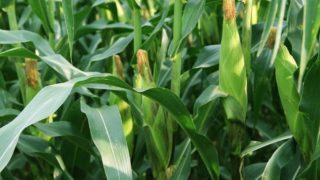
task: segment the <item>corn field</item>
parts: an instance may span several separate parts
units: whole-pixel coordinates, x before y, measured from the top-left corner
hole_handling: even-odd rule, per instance
[[[47,179],[170,180],[194,180],[198,179],[285,180],[295,179],[316,180],[320,178],[320,0],[137,0],[0,0],[0,180]]]

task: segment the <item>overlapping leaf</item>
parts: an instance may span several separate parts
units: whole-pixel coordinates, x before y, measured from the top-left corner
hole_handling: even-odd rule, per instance
[[[0,169],[3,169],[10,159],[16,144],[16,139],[21,133],[24,128],[47,117],[58,109],[69,95],[74,85],[80,86],[85,84],[100,83],[110,85],[106,87],[114,86],[132,91],[134,90],[125,83],[118,79],[108,74],[90,73],[78,74],[80,76],[64,83],[49,86],[41,90],[39,94],[35,97],[19,116],[8,125],[0,129],[0,134],[11,133],[3,142],[4,144],[0,148],[0,153],[3,159],[0,159],[2,165]],[[168,90],[160,88],[154,88],[143,91],[135,91],[156,101],[166,108],[169,112],[173,114],[177,122],[190,138],[197,149],[211,176],[217,178],[219,175],[219,169],[217,153],[212,143],[204,136],[197,133],[195,126],[188,111],[176,95],[175,95]],[[33,111],[33,115],[29,116],[28,120],[13,131],[12,130],[13,127],[17,127],[15,123],[21,123],[19,119],[24,118],[25,114],[32,110],[36,105],[41,103],[37,101],[42,101],[48,97],[53,97],[53,91],[58,93],[52,98],[47,99],[53,102],[50,107],[43,105],[39,111]],[[69,72],[65,72],[61,69],[62,74],[77,74],[77,72],[82,72],[68,63],[60,56],[63,59],[59,60],[69,67],[71,67],[64,70]],[[15,43],[20,40],[15,38],[13,35],[12,38],[7,38],[3,41],[0,37],[0,43],[5,42],[6,44]],[[47,56],[42,57],[42,59],[48,59],[48,57],[60,57],[57,55]],[[26,38],[21,38],[23,42],[27,42],[31,40]],[[59,65],[55,64],[48,64],[58,69]],[[42,110],[45,112],[38,116],[37,112],[41,112]],[[42,39],[30,39],[36,41],[41,41]],[[10,32],[3,31],[6,33],[10,35]],[[11,131],[15,134],[14,136]],[[47,50],[46,52],[51,52]]]

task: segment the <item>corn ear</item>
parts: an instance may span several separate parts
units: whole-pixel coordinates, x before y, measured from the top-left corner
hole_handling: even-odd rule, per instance
[[[228,119],[244,122],[245,120],[247,108],[247,83],[245,63],[239,36],[235,19],[236,15],[235,8],[235,2],[232,0],[223,0],[224,13],[223,30],[222,37],[220,58],[219,69],[219,81],[221,90],[229,94],[229,96],[224,99],[223,103]]]
[[[235,0],[224,0],[223,3],[224,16],[222,37],[220,57],[219,70],[219,81],[220,87],[222,91],[228,94],[228,96],[222,100],[224,108],[226,113],[228,121],[229,137],[231,142],[231,146],[233,153],[238,154],[246,142],[246,132],[244,124],[245,122],[247,107],[247,79],[245,63],[244,57],[241,46],[240,39],[236,23],[236,15]]]
[[[168,114],[156,103],[150,99],[146,97],[141,97],[141,104],[139,104],[143,112],[145,126],[144,129],[146,140],[146,144],[150,162],[152,166],[152,171],[154,175],[157,179],[166,179],[168,178],[166,173],[169,163],[171,155],[172,143],[172,132],[171,128],[167,126],[168,122]],[[135,88],[147,89],[155,87],[155,82],[154,82],[149,62],[148,54],[146,51],[139,49],[136,54],[137,58],[136,78],[140,86]]]

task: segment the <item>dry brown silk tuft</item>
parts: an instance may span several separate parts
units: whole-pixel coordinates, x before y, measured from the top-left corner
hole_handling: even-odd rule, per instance
[[[148,70],[148,74],[147,75],[150,81],[153,78],[151,78],[152,76],[150,71],[149,58],[148,60],[148,55],[147,51],[145,51],[141,49],[140,48],[137,52],[137,63],[139,75],[140,73],[143,77],[145,75],[144,72],[145,68],[149,69]]]
[[[234,20],[236,16],[236,14],[235,1],[233,0],[225,0],[223,1],[223,5],[224,15],[226,20]]]
[[[121,59],[122,58],[118,55],[115,55],[114,58],[115,63],[116,71],[118,75],[121,79],[124,79],[124,70],[123,65]]]
[[[37,87],[39,75],[37,67],[37,61],[35,60],[30,59],[26,59],[25,62],[25,69],[27,80],[28,86],[29,86],[35,89]]]
[[[268,48],[273,49],[274,47],[276,37],[277,31],[278,30],[274,27],[272,27],[270,32],[268,38],[266,45]]]

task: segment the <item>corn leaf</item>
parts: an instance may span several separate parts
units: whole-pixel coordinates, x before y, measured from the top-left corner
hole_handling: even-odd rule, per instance
[[[223,98],[229,96],[225,93],[220,91],[218,86],[210,85],[210,86],[206,88],[203,92],[196,100],[194,106],[194,110],[195,118],[194,116],[195,123],[200,133],[204,132],[204,128],[207,127],[208,119],[209,115],[214,112],[213,111],[214,107],[219,103],[220,98]]]
[[[96,31],[109,30],[121,30],[125,31],[132,32],[133,28],[131,25],[121,23],[117,23],[107,24],[105,21],[99,20],[85,26],[80,26],[77,30],[75,34],[75,39],[78,39],[83,36]]]
[[[63,167],[59,164],[58,159],[53,152],[51,152],[50,148],[50,144],[46,141],[38,137],[33,136],[29,135],[21,135],[18,142],[17,147],[20,151],[32,157],[39,157],[44,160],[48,162],[53,166],[59,169],[59,170],[63,170]]]
[[[144,91],[137,91],[140,93],[158,102],[170,112],[174,115],[175,119],[190,138],[197,149],[210,174],[213,178],[219,176],[219,169],[216,150],[212,143],[204,136],[197,133],[192,119],[189,113],[178,97],[173,94],[168,90],[160,88],[155,88]],[[54,101],[55,107],[54,105],[50,108],[43,106],[47,113],[40,118],[32,117],[34,123],[49,116],[51,114],[58,109],[70,93],[74,84],[81,85],[91,83],[106,83],[109,85],[127,89],[132,91],[131,87],[116,78],[109,75],[97,74],[88,76],[89,74],[84,73],[81,77],[76,78],[67,82],[47,87],[41,90],[38,95],[34,98],[21,114],[27,113],[32,109],[29,105],[37,106],[33,104],[37,104],[46,96],[50,97],[50,93],[54,91],[60,91],[60,96],[58,92],[54,99],[49,99],[50,101]],[[0,134],[4,134],[12,132],[17,134],[5,137],[9,138],[3,143],[10,143],[10,145],[5,144],[4,146],[0,146],[0,154],[5,154],[0,161],[3,165],[2,170],[8,162],[13,152],[16,143],[16,139],[22,131],[25,128],[33,123],[28,123],[21,126],[13,131],[11,128],[15,127],[15,122],[19,123],[21,116],[19,115],[12,123],[0,129]],[[63,72],[63,74],[73,74],[81,71],[69,64],[68,66],[73,68],[66,69],[71,72]],[[67,64],[66,60],[61,59],[63,63]],[[50,57],[56,56],[63,58],[60,56],[54,55]],[[30,119],[25,122],[31,121]],[[43,59],[47,59],[45,56]],[[36,117],[36,114],[32,115]]]
[[[140,0],[127,0],[128,3],[131,9],[139,9],[141,5],[141,4]]]
[[[188,139],[184,141],[179,145],[178,144],[175,156],[177,159],[174,164],[174,172],[172,176],[170,178],[171,180],[180,179],[187,179],[189,176],[191,167],[190,162],[191,164],[191,144],[189,139]]]
[[[54,32],[54,27],[52,27],[52,26],[49,19],[49,12],[47,4],[47,1],[27,0],[32,8],[32,10],[40,19],[43,24],[44,27],[47,33]]]
[[[38,59],[38,55],[37,57],[34,53],[27,49],[22,47],[18,47],[16,48],[11,49],[4,51],[0,52],[0,57],[21,57],[25,58]]]
[[[134,36],[132,32],[131,34],[130,34],[126,37],[118,39],[108,50],[103,52],[99,54],[94,55],[91,59],[91,61],[100,61],[108,58],[123,51],[133,39]]]
[[[58,109],[61,105],[66,99],[71,92],[72,88],[72,84],[64,83],[66,84],[58,84],[43,88],[28,105],[15,119],[5,126],[0,129],[1,140],[0,143],[0,171],[2,171],[9,161],[14,151],[16,144],[17,146],[18,139],[23,130],[24,129],[34,123],[48,117],[49,116]],[[43,103],[41,107],[37,106],[44,101],[42,100],[46,100],[44,104]]]
[[[165,21],[170,9],[169,2],[168,0],[165,0],[164,5],[164,10],[163,10],[161,18],[157,24],[154,28],[152,32],[147,39],[143,42],[142,46],[143,48],[147,48],[151,43],[153,39],[154,39],[157,34],[158,33],[159,33],[164,25],[165,25]]]
[[[294,179],[294,177],[296,173],[288,174],[284,172],[282,172],[285,166],[290,165],[290,160],[294,159],[296,151],[295,150],[295,146],[293,145],[293,141],[289,140],[278,148],[271,157],[266,165],[266,166],[262,175],[261,179],[266,180],[271,180],[284,178],[287,179]],[[299,167],[293,167],[292,169],[296,171],[297,171]],[[286,174],[283,177],[282,174]]]
[[[312,129],[308,129],[308,131],[312,132],[313,142],[315,146],[312,150],[314,154],[313,155],[313,159],[317,159],[320,155],[320,133],[319,135],[320,129],[320,113],[318,109],[320,106],[320,99],[318,94],[320,89],[320,83],[319,78],[317,78],[320,72],[320,58],[318,58],[318,60],[312,65],[310,69],[306,74],[301,94],[301,99],[299,109],[303,112],[307,114],[311,121],[312,126],[309,128],[313,128]]]
[[[277,137],[264,142],[256,143],[252,145],[251,145],[244,150],[242,151],[241,156],[243,157],[247,155],[248,154],[265,147],[282,141],[287,140],[293,137],[292,136],[291,134],[290,134],[286,133]]]
[[[85,113],[88,119],[91,135],[94,142],[100,153],[105,171],[106,177],[109,179],[132,179],[131,165],[129,153],[127,145],[122,127],[122,122],[120,112],[116,106],[105,106],[98,108],[93,108],[89,106],[83,101],[81,103],[81,111]]]
[[[4,8],[10,5],[10,3],[13,3],[13,0],[2,0],[0,3],[0,8]]]
[[[310,0],[304,2],[304,10],[303,23],[303,27],[304,31],[303,32],[300,62],[300,68],[299,75],[298,88],[300,92],[302,85],[302,81],[304,73],[306,67],[314,47],[317,38],[316,37],[318,33],[320,26],[320,1],[318,0]]]
[[[304,155],[307,159],[311,158],[313,142],[313,135],[311,130],[313,125],[311,124],[309,119],[305,115],[299,111],[299,104],[300,98],[297,89],[295,85],[294,77],[294,73],[298,68],[293,58],[289,53],[286,47],[283,45],[281,45],[276,60],[275,64],[276,76],[276,82],[277,80],[279,94],[286,118],[290,129],[294,137],[298,143]]]
[[[43,39],[42,37],[35,33],[28,31],[23,30],[15,31],[0,30],[0,44],[14,44],[21,43],[32,42],[42,54],[47,55],[54,54],[54,52],[51,48],[48,42]]]
[[[194,65],[193,64],[193,68],[208,68],[219,64],[220,50],[220,45],[209,45],[211,46],[207,46],[201,49],[199,53],[196,61]]]

